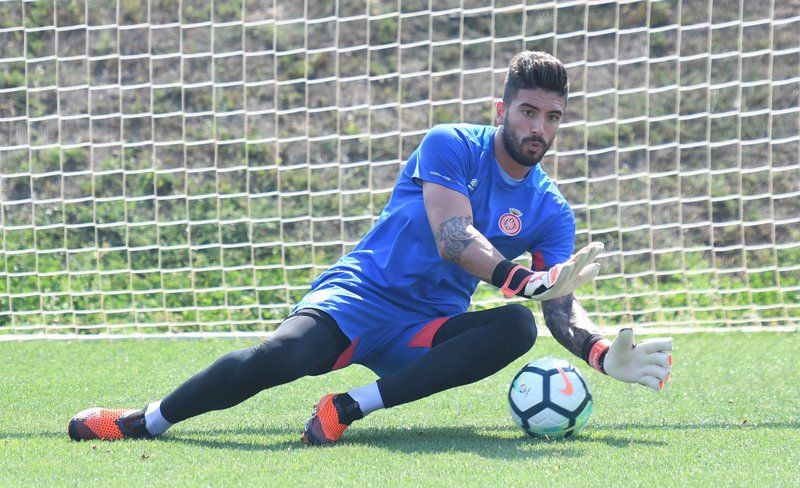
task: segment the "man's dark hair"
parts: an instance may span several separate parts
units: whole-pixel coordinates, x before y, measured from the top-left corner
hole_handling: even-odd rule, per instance
[[[505,79],[503,100],[506,104],[510,104],[516,96],[520,89],[541,89],[558,93],[566,99],[569,91],[569,83],[566,69],[561,61],[555,57],[543,51],[523,51],[516,55],[511,62]]]

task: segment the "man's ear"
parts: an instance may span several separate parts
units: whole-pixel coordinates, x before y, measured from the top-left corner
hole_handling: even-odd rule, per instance
[[[496,102],[496,125],[500,126],[503,122],[504,117],[506,108],[505,102],[501,99]]]

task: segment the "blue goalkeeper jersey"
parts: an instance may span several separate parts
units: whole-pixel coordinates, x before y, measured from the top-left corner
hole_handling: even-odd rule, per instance
[[[331,315],[351,339],[359,334],[355,329],[366,327],[400,327],[439,317],[449,317],[466,311],[479,280],[458,266],[440,257],[427,216],[423,200],[422,180],[438,184],[461,193],[470,199],[473,215],[473,225],[509,260],[527,251],[533,255],[533,268],[543,269],[568,259],[574,251],[575,220],[572,210],[555,185],[539,165],[535,165],[523,180],[510,179],[495,159],[494,148],[495,127],[459,124],[435,126],[410,157],[396,182],[391,198],[374,225],[353,250],[340,259],[313,282],[310,293],[295,307],[295,311],[307,307],[323,310]]]

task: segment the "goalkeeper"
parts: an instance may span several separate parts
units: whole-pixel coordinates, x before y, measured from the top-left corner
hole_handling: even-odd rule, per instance
[[[571,292],[597,275],[600,267],[595,261],[603,246],[595,242],[574,253],[575,219],[572,210],[539,164],[554,140],[567,104],[568,80],[564,64],[547,53],[526,51],[514,56],[506,79],[503,96],[496,106],[497,127],[460,124],[434,126],[411,156],[398,178],[392,196],[374,226],[353,250],[313,281],[311,290],[263,344],[226,354],[163,398],[138,410],[94,408],[82,411],[69,421],[68,433],[72,439],[111,439],[159,436],[174,424],[206,412],[232,407],[261,391],[309,375],[320,375],[358,362],[378,374],[379,380],[344,393],[326,395],[319,401],[303,431],[302,441],[311,444],[335,443],[350,424],[377,410],[397,406],[492,375],[532,348],[538,333],[530,310],[517,303],[483,311],[467,312],[471,297],[481,279],[496,286],[503,294],[541,302],[546,325],[560,344],[594,368],[617,379],[660,390],[670,376],[672,339],[655,339],[635,344],[632,330],[623,328],[613,343],[591,331],[592,321]],[[533,258],[530,268],[509,261],[528,251]]]

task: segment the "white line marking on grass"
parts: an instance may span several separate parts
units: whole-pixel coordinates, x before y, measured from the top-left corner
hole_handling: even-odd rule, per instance
[[[70,340],[85,341],[89,340],[152,339],[169,339],[173,340],[222,338],[231,339],[267,339],[272,332],[261,332],[196,332],[174,333],[157,333],[111,334],[104,333],[96,334],[54,334],[42,333],[20,334],[0,334],[0,342],[32,341],[37,340]],[[634,328],[636,335],[659,335],[705,333],[719,333],[742,332],[750,333],[765,332],[773,332],[788,333],[800,331],[800,324],[777,326],[698,327],[656,327]],[[615,336],[620,328],[606,327],[600,327],[598,332],[610,336]],[[539,334],[545,336],[552,336],[545,327],[540,327]]]

